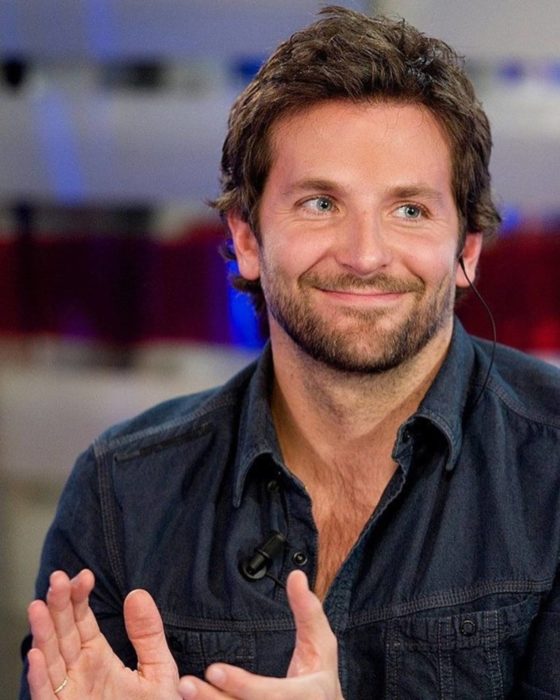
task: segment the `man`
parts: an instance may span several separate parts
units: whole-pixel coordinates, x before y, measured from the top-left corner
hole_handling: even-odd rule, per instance
[[[493,235],[500,221],[491,199],[488,166],[491,143],[488,122],[454,53],[442,42],[424,37],[404,22],[368,18],[345,9],[328,8],[320,20],[282,44],[233,106],[222,160],[223,190],[215,205],[226,221],[240,274],[235,284],[250,292],[269,322],[270,344],[259,361],[218,390],[170,401],[108,431],[80,458],[69,481],[45,545],[36,593],[29,615],[36,648],[28,655],[33,700],[84,698],[398,698],[560,698],[560,588],[556,579],[560,551],[559,372],[512,350],[470,338],[452,315],[455,298],[475,276],[483,238]]]

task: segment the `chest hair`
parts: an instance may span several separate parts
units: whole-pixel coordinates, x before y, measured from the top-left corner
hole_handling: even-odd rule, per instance
[[[322,601],[336,574],[351,550],[372,514],[380,498],[386,484],[366,487],[363,483],[357,486],[353,483],[348,484],[343,480],[337,480],[337,484],[323,485],[310,493],[313,505],[313,515],[319,536],[318,561],[315,592]]]

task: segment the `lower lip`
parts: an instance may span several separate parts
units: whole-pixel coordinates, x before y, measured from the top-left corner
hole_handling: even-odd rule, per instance
[[[347,292],[327,290],[319,290],[329,298],[349,303],[358,304],[383,304],[392,303],[402,299],[405,293],[363,293]]]

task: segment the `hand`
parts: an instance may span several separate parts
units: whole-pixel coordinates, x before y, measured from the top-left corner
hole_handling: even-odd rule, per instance
[[[282,679],[259,676],[230,665],[214,664],[207,669],[205,682],[189,675],[180,680],[179,689],[183,698],[190,700],[263,700],[343,700],[337,669],[337,643],[319,600],[309,589],[306,576],[303,572],[297,571],[290,574],[287,581],[287,594],[296,623],[296,642],[286,678]]]
[[[146,591],[138,590],[130,593],[124,601],[124,613],[127,632],[139,660],[137,672],[126,668],[112,650],[99,628],[87,599],[94,586],[94,576],[90,571],[84,570],[71,580],[61,571],[52,573],[46,603],[37,599],[29,606],[28,613],[34,642],[28,656],[29,666],[28,678],[32,700],[122,700],[129,697],[138,700],[172,700],[182,698],[177,689],[179,678],[175,662],[167,646],[159,613],[152,598]],[[67,678],[66,684],[56,695],[54,691],[64,683]]]

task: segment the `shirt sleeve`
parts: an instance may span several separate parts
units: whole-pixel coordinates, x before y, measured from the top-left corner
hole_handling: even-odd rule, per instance
[[[100,497],[99,471],[92,447],[79,457],[61,495],[54,520],[48,531],[43,548],[35,590],[36,598],[45,599],[51,573],[56,570],[64,570],[71,578],[84,568],[92,570],[95,576],[95,587],[90,597],[90,603],[102,632],[115,652],[127,666],[136,667],[136,656],[126,634],[123,615],[123,602],[127,591],[123,590],[122,577],[116,574],[114,534],[119,531],[115,523],[111,523],[111,540],[108,535],[108,524],[103,516],[103,510]],[[19,699],[24,700],[30,698],[26,677],[26,655],[31,645],[31,638],[29,634],[23,641],[21,649],[24,665]]]
[[[547,598],[544,607],[538,615],[528,649],[525,676],[521,684],[521,693],[520,697],[524,700],[560,700],[560,566],[557,572],[552,590]]]

